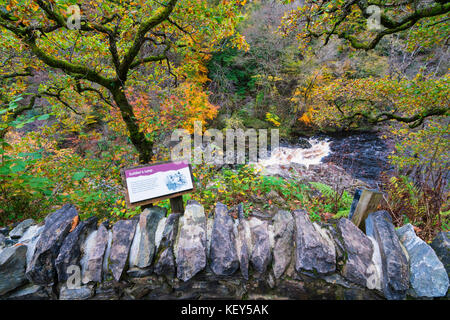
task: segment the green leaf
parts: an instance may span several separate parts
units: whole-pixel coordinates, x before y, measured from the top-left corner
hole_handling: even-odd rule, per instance
[[[87,172],[76,172],[72,177],[73,180],[75,181],[79,181],[83,179],[85,177],[86,173]]]
[[[26,168],[26,162],[22,161],[17,161],[14,166],[11,167],[11,171],[12,173],[16,173],[22,171],[24,171]]]
[[[45,114],[40,116],[36,119],[40,121],[41,121],[49,119],[50,115],[51,114]]]
[[[1,166],[0,169],[0,175],[8,175],[11,171],[9,167],[7,166]]]

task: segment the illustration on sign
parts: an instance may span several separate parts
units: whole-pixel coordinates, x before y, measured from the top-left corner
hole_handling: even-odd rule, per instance
[[[130,203],[134,203],[175,194],[182,192],[188,191],[193,189],[193,185],[190,168],[187,161],[182,161],[159,164],[146,167],[141,167],[125,170],[125,177]]]

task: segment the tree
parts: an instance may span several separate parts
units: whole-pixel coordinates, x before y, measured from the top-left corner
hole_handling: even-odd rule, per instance
[[[199,0],[167,0],[163,2],[139,0],[134,1],[110,0],[93,1],[84,3],[78,7],[73,6],[76,2],[71,0],[7,0],[0,5],[0,27],[3,37],[7,38],[13,49],[20,52],[23,48],[27,53],[21,61],[27,66],[37,69],[49,69],[51,84],[41,85],[45,91],[38,93],[57,100],[77,114],[77,106],[73,104],[79,99],[95,99],[95,102],[112,111],[117,110],[126,126],[129,138],[139,154],[140,162],[149,162],[153,154],[153,138],[148,136],[140,126],[138,118],[130,101],[129,89],[138,87],[149,78],[163,78],[168,75],[175,77],[177,83],[179,77],[188,78],[198,71],[200,62],[224,38],[230,38],[238,44],[244,41],[235,31],[234,27],[239,18],[240,2],[234,1],[222,1],[216,4]],[[183,63],[189,63],[189,68],[174,70],[172,64],[180,61],[180,56]],[[77,8],[82,12],[77,25]]]
[[[307,54],[317,50],[317,42],[327,46],[332,39],[339,39],[344,47],[351,50],[371,51],[380,47],[383,39],[390,35],[399,35],[400,40],[405,44],[405,51],[413,52],[430,50],[440,46],[447,46],[450,35],[449,21],[450,11],[450,1],[440,0],[435,2],[410,0],[398,1],[319,0],[306,0],[303,5],[285,15],[282,22],[281,31],[288,34],[295,32],[300,42],[300,49]],[[333,124],[342,127],[351,126],[363,121],[374,124],[393,120],[407,124],[412,128],[418,127],[427,118],[437,116],[448,116],[448,74],[443,76],[437,72],[425,74],[425,66],[413,77],[404,74],[389,74],[378,79],[357,77],[349,72],[348,76],[338,77],[331,75],[318,78],[323,81],[315,83],[308,88],[309,100],[314,104],[302,118],[309,120],[315,117],[323,125]],[[391,46],[393,41],[392,37],[387,45]]]
[[[376,0],[306,0],[304,5],[286,15],[284,20],[285,30],[294,30],[300,25],[301,29],[297,36],[305,45],[314,39],[323,39],[326,45],[333,36],[344,40],[354,48],[367,50],[374,49],[385,36],[398,33],[416,26],[420,28],[429,28],[448,21],[450,9],[450,1],[446,0],[428,1],[406,0],[402,1]]]

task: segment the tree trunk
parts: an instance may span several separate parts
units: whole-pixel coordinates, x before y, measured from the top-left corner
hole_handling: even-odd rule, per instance
[[[132,107],[129,103],[125,94],[124,93],[122,87],[112,91],[113,98],[120,110],[122,118],[126,125],[129,132],[130,139],[134,146],[137,150],[139,154],[139,159],[140,163],[144,164],[150,162],[153,155],[153,142],[146,139],[145,134],[139,131],[139,126]]]

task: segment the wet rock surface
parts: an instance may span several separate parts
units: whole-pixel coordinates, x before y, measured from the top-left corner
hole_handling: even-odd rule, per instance
[[[362,133],[360,134],[353,134],[349,136],[333,137],[328,137],[331,141],[330,145],[331,153],[323,159],[323,163],[333,163],[345,169],[346,172],[352,175],[357,179],[361,180],[373,186],[380,180],[380,173],[391,170],[392,168],[388,161],[388,155],[393,149],[393,144],[390,140],[383,139],[376,133]]]

